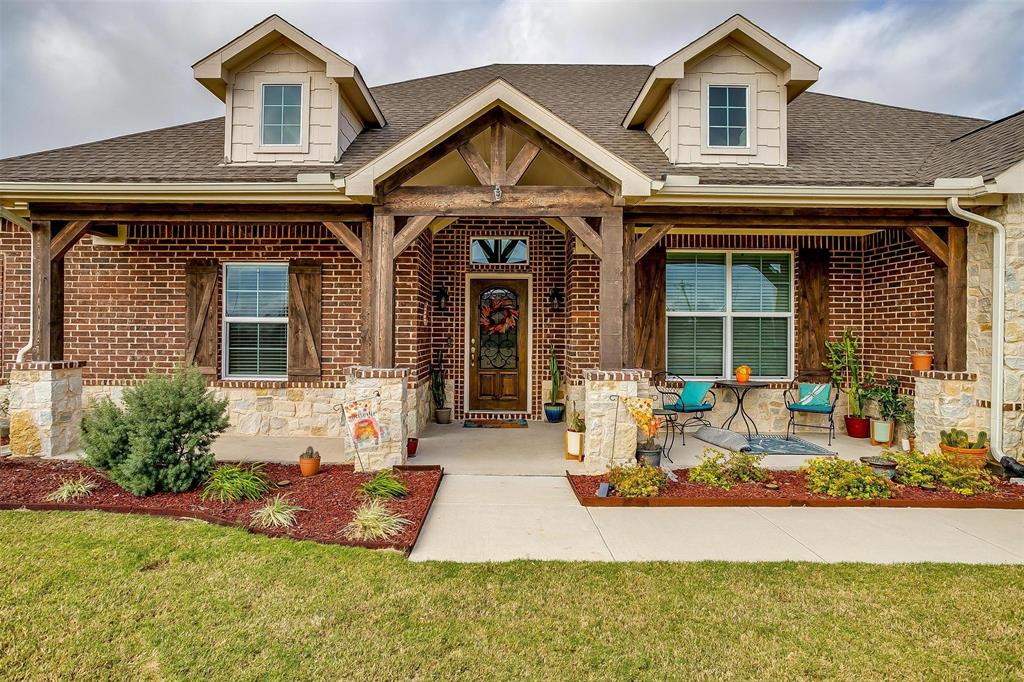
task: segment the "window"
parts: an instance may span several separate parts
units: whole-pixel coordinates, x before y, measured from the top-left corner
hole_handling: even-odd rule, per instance
[[[748,147],[748,86],[732,86],[708,85],[708,146],[717,147]]]
[[[792,304],[792,256],[788,253],[751,252],[745,253],[669,252],[666,266],[667,372],[687,377],[722,377],[731,375],[734,368],[741,364],[748,364],[756,377],[777,378],[791,376],[793,311]]]
[[[261,264],[229,264],[225,266],[224,319],[224,358],[226,378],[256,378],[287,379],[288,295],[288,266],[284,264]]]
[[[471,244],[471,264],[524,264],[528,262],[528,252],[526,240],[521,238],[473,238]]]
[[[262,89],[262,145],[299,145],[301,141],[302,85],[297,84],[263,84]]]

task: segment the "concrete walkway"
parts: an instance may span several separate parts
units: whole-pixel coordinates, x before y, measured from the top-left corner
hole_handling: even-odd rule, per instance
[[[744,508],[586,508],[579,506],[564,476],[446,475],[412,556],[411,560],[500,561],[519,559],[625,561],[693,561],[702,560],[763,561],[1008,563],[1024,564],[1024,510]]]

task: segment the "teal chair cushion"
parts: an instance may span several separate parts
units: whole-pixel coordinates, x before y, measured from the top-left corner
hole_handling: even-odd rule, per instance
[[[803,406],[830,406],[831,384],[799,383],[799,397],[797,404]]]
[[[831,413],[833,409],[831,405],[803,405],[796,403],[791,403],[786,407],[792,411],[820,413],[826,414]]]
[[[677,403],[667,406],[666,409],[676,412],[687,413],[708,411],[712,409],[711,403],[705,402],[698,405],[684,405]]]
[[[699,408],[710,409],[710,405],[705,400],[707,394],[714,382],[698,381],[687,381],[684,386],[679,398],[674,407],[680,410],[695,411]]]

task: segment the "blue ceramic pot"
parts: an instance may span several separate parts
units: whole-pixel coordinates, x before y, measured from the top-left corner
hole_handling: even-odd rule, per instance
[[[558,403],[544,403],[544,410],[546,418],[549,423],[557,423],[562,422],[565,412],[565,405]]]

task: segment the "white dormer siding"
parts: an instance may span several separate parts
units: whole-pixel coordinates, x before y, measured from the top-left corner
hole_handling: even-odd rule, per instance
[[[324,63],[307,57],[290,45],[282,44],[236,72],[228,87],[227,100],[228,122],[225,154],[230,164],[333,164],[355,137],[363,125],[341,94],[337,82],[327,77]],[[263,85],[293,84],[302,86],[301,125],[301,138],[298,145],[277,145],[263,144],[261,126]]]

